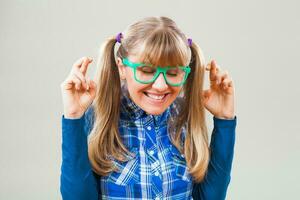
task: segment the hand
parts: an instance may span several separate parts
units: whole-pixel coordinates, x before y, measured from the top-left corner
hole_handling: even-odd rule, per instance
[[[208,89],[203,91],[203,96],[202,96],[205,108],[213,115],[218,118],[225,119],[233,119],[235,115],[234,110],[234,88],[232,79],[229,76],[227,71],[222,74],[220,74],[220,70],[215,60],[212,60],[210,64],[209,62],[205,70],[209,70],[210,88]]]
[[[61,83],[61,89],[63,101],[64,110],[64,114],[65,118],[80,118],[84,113],[95,98],[96,90],[96,85],[94,81],[89,79],[86,75],[88,65],[92,62],[92,58],[83,57],[75,62],[70,73],[66,79]]]

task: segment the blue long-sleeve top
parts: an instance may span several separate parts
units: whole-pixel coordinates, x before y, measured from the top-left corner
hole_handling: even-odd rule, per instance
[[[123,167],[128,169],[122,171],[128,173],[121,174],[114,173],[108,178],[101,177],[93,172],[88,158],[87,143],[87,139],[93,124],[93,110],[91,106],[80,119],[67,119],[62,114],[62,151],[61,182],[60,189],[63,199],[68,200],[78,200],[115,199],[119,198],[122,199],[119,195],[127,192],[127,197],[136,197],[133,195],[139,195],[143,192],[133,188],[122,192],[122,187],[129,184],[134,185],[138,183],[135,179],[140,179],[141,176],[134,177],[138,171],[133,171],[130,176],[129,170],[139,170],[130,166],[137,166],[134,161]],[[231,169],[234,151],[236,120],[236,115],[233,119],[221,119],[213,117],[214,126],[211,138],[210,146],[211,154],[207,173],[203,181],[198,183],[187,184],[192,181],[191,176],[185,174],[186,169],[182,163],[180,156],[175,157],[178,161],[176,170],[171,170],[172,167],[167,167],[166,171],[161,174],[166,174],[169,169],[172,178],[173,171],[186,181],[177,181],[166,179],[172,182],[171,187],[177,187],[175,192],[179,193],[168,198],[173,199],[185,199],[220,200],[225,199],[227,190],[230,180]],[[122,101],[126,112],[133,114],[127,119],[121,111],[120,123],[122,126],[122,120],[132,120],[143,116],[146,121],[139,121],[140,124],[147,123],[146,127],[150,132],[144,135],[145,140],[151,141],[156,132],[151,133],[151,124],[149,121],[153,120],[153,130],[156,129],[155,124],[163,127],[161,122],[165,122],[163,119],[167,118],[169,109],[165,113],[159,117],[155,117],[146,115],[127,98]],[[152,173],[146,176],[151,176],[151,186],[155,187],[156,189],[145,194],[139,198],[146,197],[150,199],[162,199],[166,198],[162,187],[158,188],[162,183],[163,178],[158,175],[159,169],[157,171],[148,170]],[[126,146],[131,150],[138,149],[140,152],[139,145],[149,146],[151,159],[155,166],[155,150],[150,143],[145,143],[134,146],[129,146],[135,142],[129,141]],[[112,186],[111,180],[118,182],[121,186],[116,188],[116,185]],[[167,139],[162,139],[162,144],[170,144]],[[163,166],[167,166],[169,162],[166,159],[159,162],[165,162]],[[179,153],[176,149],[171,147],[170,152]],[[163,134],[156,137],[159,138],[164,138]],[[111,196],[118,191],[121,193]],[[148,167],[147,162],[143,168]],[[168,154],[160,157],[168,157]],[[128,191],[134,191],[129,195]],[[139,134],[139,138],[144,137]],[[141,162],[141,158],[139,158],[138,162]],[[156,142],[159,139],[154,138]],[[130,137],[126,134],[126,138]],[[141,155],[145,155],[144,151]],[[124,127],[119,130],[122,131]]]

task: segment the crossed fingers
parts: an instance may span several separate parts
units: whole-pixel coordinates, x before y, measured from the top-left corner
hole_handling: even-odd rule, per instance
[[[210,83],[211,87],[217,87],[221,89],[226,89],[232,87],[233,87],[233,82],[231,78],[230,78],[227,70],[222,73],[221,72],[220,68],[217,64],[215,60],[212,60],[211,62],[207,64],[206,70],[209,71],[209,75]]]
[[[72,68],[70,76],[72,77],[72,82],[75,83],[75,87],[78,91],[81,87],[82,85],[87,91],[89,88],[89,79],[86,75],[87,70],[88,66],[92,61],[92,59],[87,57],[82,57],[82,58],[78,60],[73,64],[73,68]]]

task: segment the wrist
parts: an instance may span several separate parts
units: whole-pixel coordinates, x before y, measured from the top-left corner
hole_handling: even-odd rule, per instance
[[[63,116],[64,114],[64,118],[69,119],[79,119],[84,115],[82,114],[72,114],[64,113]]]
[[[235,115],[227,116],[222,116],[214,115],[215,118],[227,120],[231,120],[235,118]]]

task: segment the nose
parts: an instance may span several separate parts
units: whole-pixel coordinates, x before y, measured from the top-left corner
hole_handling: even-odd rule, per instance
[[[159,74],[159,75],[152,85],[152,88],[156,89],[158,91],[164,91],[168,88],[168,84],[166,82],[162,73]]]

